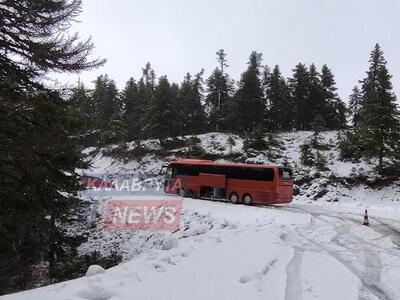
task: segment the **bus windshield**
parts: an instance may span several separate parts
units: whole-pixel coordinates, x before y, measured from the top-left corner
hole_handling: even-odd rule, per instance
[[[279,170],[280,179],[286,181],[292,180],[292,170],[290,168],[280,167]]]
[[[168,166],[165,172],[165,178],[166,180],[170,180],[174,178],[175,178],[175,177],[177,173],[177,168],[174,166]]]

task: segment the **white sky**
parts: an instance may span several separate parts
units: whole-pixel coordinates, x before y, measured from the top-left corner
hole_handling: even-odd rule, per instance
[[[79,17],[80,23],[74,25],[71,31],[77,31],[83,39],[91,35],[96,47],[94,55],[108,59],[106,65],[96,70],[80,74],[80,78],[88,87],[92,87],[91,83],[99,74],[106,73],[115,80],[119,89],[123,88],[126,81],[132,76],[137,80],[141,75],[141,69],[149,60],[158,75],[167,74],[170,81],[181,82],[186,72],[195,73],[205,68],[205,79],[217,65],[214,53],[221,48],[225,49],[230,67],[226,70],[236,81],[245,69],[251,50],[263,52],[263,63],[271,66],[279,63],[284,76],[290,76],[293,68],[299,61],[308,64],[314,62],[319,69],[325,62],[333,70],[341,98],[346,101],[353,86],[362,78],[368,67],[369,54],[376,42],[381,44],[391,72],[396,93],[400,97],[400,16],[400,1],[395,0],[215,0],[83,0],[83,12]],[[62,83],[75,83],[78,79],[78,74],[57,76]]]

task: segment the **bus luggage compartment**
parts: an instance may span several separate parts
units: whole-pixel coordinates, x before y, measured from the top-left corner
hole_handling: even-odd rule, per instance
[[[219,188],[225,188],[226,184],[226,176],[224,175],[214,174],[200,173],[199,176],[199,180],[200,186],[205,185],[203,186],[207,186]]]

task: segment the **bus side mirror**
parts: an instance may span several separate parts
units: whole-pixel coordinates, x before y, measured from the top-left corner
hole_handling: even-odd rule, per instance
[[[162,166],[159,172],[159,175],[165,175],[166,174],[167,166]]]

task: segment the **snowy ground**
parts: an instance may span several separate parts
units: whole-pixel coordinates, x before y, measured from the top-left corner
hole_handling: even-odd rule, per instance
[[[130,260],[102,273],[29,291],[2,297],[2,299],[52,299],[165,299],[277,299],[400,299],[400,223],[393,210],[399,208],[386,206],[386,210],[369,204],[371,227],[361,226],[363,208],[349,203],[333,203],[309,204],[300,201],[284,206],[254,207],[189,199],[185,199],[181,229],[174,233],[164,233],[163,240],[174,238],[178,240],[177,247],[163,251],[158,244],[139,254]]]
[[[117,231],[91,230],[88,241],[79,248],[82,254],[95,250],[106,255],[114,251],[121,255],[124,262],[102,273],[29,291],[1,297],[1,299],[40,299],[44,300],[73,299],[105,300],[110,299],[258,299],[284,300],[331,299],[400,299],[400,185],[396,182],[388,186],[373,189],[363,185],[345,186],[329,181],[330,176],[347,177],[354,173],[371,175],[372,165],[365,162],[354,163],[339,161],[336,143],[336,132],[324,132],[325,142],[331,146],[321,153],[327,158],[329,170],[315,177],[316,169],[301,166],[300,161],[299,146],[311,137],[311,132],[296,132],[279,135],[282,156],[272,161],[264,154],[248,159],[253,162],[276,163],[288,162],[292,166],[299,181],[305,176],[311,176],[312,181],[298,186],[300,191],[291,204],[280,206],[252,207],[200,200],[184,199],[182,217],[179,231],[173,233],[166,231]],[[122,162],[97,154],[93,159],[92,174],[120,180],[134,177],[159,179],[158,171],[171,157],[163,159],[154,155],[148,155],[139,161]],[[207,153],[224,156],[233,152],[240,153],[243,142],[239,137],[235,137],[236,145],[231,149],[225,145],[229,135],[209,133],[199,136]],[[86,192],[81,195],[91,201],[92,210],[96,211],[102,198],[121,196],[131,197],[142,193],[125,190],[113,191]],[[168,250],[161,250],[162,243],[177,239],[176,246]],[[362,226],[363,214],[367,207],[370,218],[370,227]],[[147,141],[146,146],[158,148],[156,141]],[[322,197],[316,197],[323,188],[326,192]],[[159,197],[173,198],[154,192]]]

